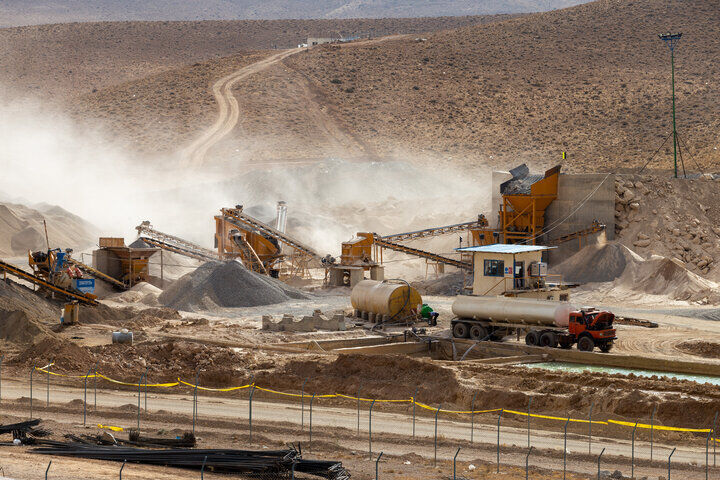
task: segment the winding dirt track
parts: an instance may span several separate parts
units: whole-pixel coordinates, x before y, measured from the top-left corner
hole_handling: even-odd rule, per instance
[[[218,116],[214,124],[187,148],[185,152],[186,165],[193,166],[202,166],[205,162],[205,158],[209,149],[233,130],[238,121],[240,113],[238,102],[232,93],[233,86],[239,81],[264,70],[290,56],[303,50],[302,47],[281,52],[254,63],[232,73],[220,79],[214,83],[212,90],[218,105]]]

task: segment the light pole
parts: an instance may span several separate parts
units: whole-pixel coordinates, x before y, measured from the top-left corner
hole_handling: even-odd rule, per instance
[[[677,162],[678,136],[676,126],[675,88],[674,75],[674,48],[679,42],[682,36],[682,33],[668,33],[664,34],[660,34],[659,38],[667,44],[671,52],[672,90],[672,100],[673,134],[674,162],[674,177],[677,178]]]

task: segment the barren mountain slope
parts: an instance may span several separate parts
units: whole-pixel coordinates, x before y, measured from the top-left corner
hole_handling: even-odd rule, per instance
[[[243,50],[295,47],[309,36],[340,32],[348,34],[364,33],[376,36],[397,33],[426,32],[480,23],[506,17],[484,16],[404,19],[232,21],[162,22],[124,22],[76,23],[0,29],[0,94],[6,87],[12,95],[18,93],[44,96],[55,99],[66,98],[134,80],[193,63],[231,55]]]
[[[716,146],[720,120],[717,115],[720,92],[720,1],[703,2],[602,0],[564,10],[531,15],[498,23],[457,29],[428,36],[425,42],[412,38],[349,49],[327,46],[284,60],[290,69],[311,81],[313,86],[351,130],[382,155],[399,147],[417,154],[432,152],[496,164],[536,161],[547,165],[559,162],[562,150],[568,152],[567,168],[603,170],[642,166],[670,132],[670,52],[657,35],[670,27],[686,33],[676,51],[678,123],[681,136],[704,168],[720,159]],[[667,147],[652,166],[670,167]]]
[[[67,0],[59,1],[36,0],[31,3],[23,0],[6,0],[0,13],[0,26],[112,20],[199,20],[345,18],[427,17],[544,11],[581,3],[586,0],[374,0],[292,0],[209,0],[201,2],[182,0],[154,0],[150,1],[128,0]]]

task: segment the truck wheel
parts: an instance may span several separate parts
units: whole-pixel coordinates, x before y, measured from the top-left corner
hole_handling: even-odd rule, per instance
[[[472,325],[469,330],[469,335],[470,339],[478,341],[484,340],[487,335],[487,330],[483,326],[479,325]]]
[[[543,347],[556,348],[558,343],[557,337],[554,332],[544,332],[540,337],[539,341],[539,345]]]
[[[595,346],[594,341],[591,337],[587,336],[586,336],[579,338],[577,345],[578,350],[587,352],[591,352],[594,348]]]
[[[456,338],[467,338],[469,333],[467,324],[461,322],[457,322],[453,327],[453,336]]]
[[[607,342],[605,343],[600,345],[599,347],[602,353],[608,353],[611,349],[613,345],[612,342]]]
[[[533,346],[534,346],[538,345],[539,341],[539,336],[537,332],[533,330],[531,330],[526,334],[525,341],[526,345]]]

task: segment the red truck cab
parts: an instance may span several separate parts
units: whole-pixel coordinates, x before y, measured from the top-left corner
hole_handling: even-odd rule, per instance
[[[612,348],[613,342],[616,338],[616,329],[612,327],[615,316],[610,312],[590,308],[577,311],[571,312],[569,321],[568,330],[569,335],[577,344],[578,349],[582,351],[592,351],[596,345],[602,352],[607,352]],[[562,338],[559,343],[563,343]]]

